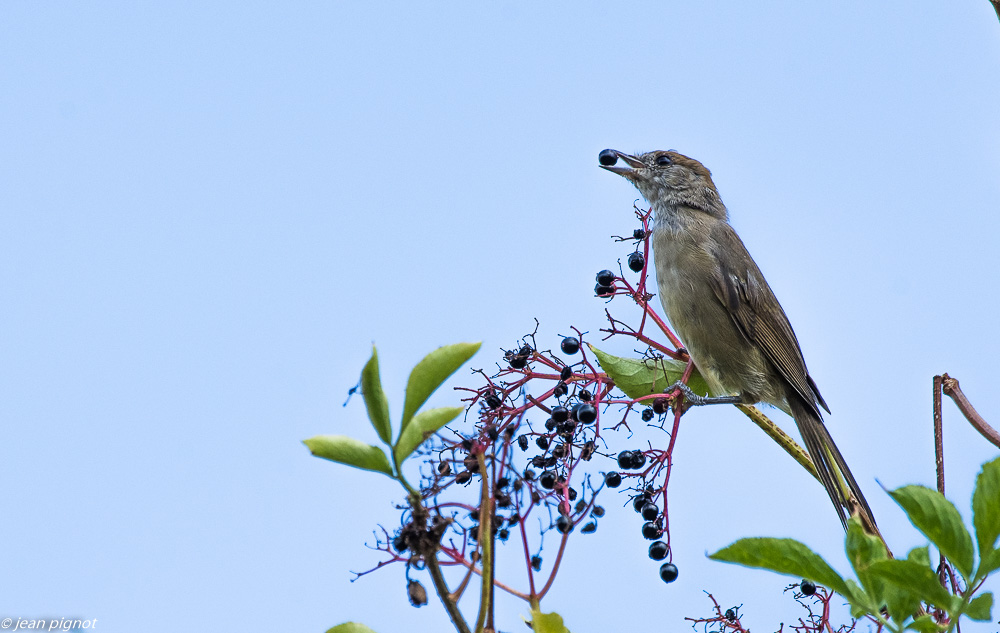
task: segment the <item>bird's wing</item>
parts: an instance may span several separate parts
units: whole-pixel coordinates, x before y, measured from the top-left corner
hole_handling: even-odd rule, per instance
[[[787,317],[759,269],[753,261],[739,237],[728,224],[721,223],[716,226],[715,244],[729,253],[743,253],[746,257],[721,256],[717,253],[715,259],[721,264],[713,280],[716,296],[727,309],[734,322],[751,343],[756,344],[778,371],[809,405],[815,408],[817,400],[826,411],[830,411],[807,371],[799,344]],[[726,269],[725,263],[735,261],[750,262],[745,270]],[[767,310],[767,305],[776,306],[776,310]]]

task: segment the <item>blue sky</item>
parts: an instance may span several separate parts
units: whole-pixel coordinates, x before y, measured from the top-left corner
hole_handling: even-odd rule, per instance
[[[634,188],[597,167],[598,150],[676,149],[708,165],[742,237],[781,300],[833,415],[827,420],[895,550],[923,543],[879,486],[934,482],[930,405],[932,375],[948,370],[989,420],[1000,421],[994,401],[1000,180],[1000,25],[986,0],[943,3],[434,3],[5,3],[0,10],[0,294],[0,489],[8,517],[0,525],[0,616],[99,618],[102,631],[321,630],[347,619],[363,620],[379,632],[447,630],[441,607],[409,608],[401,568],[385,570],[352,584],[350,573],[378,562],[363,545],[378,524],[397,524],[392,483],[311,458],[299,440],[325,432],[374,439],[359,399],[342,406],[375,342],[394,416],[412,364],[438,345],[465,340],[485,342],[472,367],[490,366],[539,320],[539,339],[554,347],[571,326],[596,333],[605,305],[592,296],[595,273],[628,253],[608,236],[632,232]],[[597,534],[573,538],[564,574],[542,606],[563,613],[573,631],[686,627],[683,617],[708,614],[707,590],[727,606],[742,603],[751,628],[771,631],[797,615],[780,578],[707,561],[704,555],[744,535],[796,536],[845,569],[839,525],[822,490],[738,412],[721,407],[685,417],[671,489],[671,521],[681,579],[668,587],[657,578],[631,511],[613,503]],[[972,479],[981,463],[995,454],[948,405],[945,417],[949,493],[968,519]],[[498,606],[503,630],[518,630],[523,604],[503,599]],[[443,388],[430,404],[452,404],[459,396]],[[524,573],[513,564],[507,573],[516,585]],[[461,371],[449,386],[473,382]]]

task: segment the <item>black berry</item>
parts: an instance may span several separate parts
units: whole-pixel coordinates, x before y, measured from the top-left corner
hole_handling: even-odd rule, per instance
[[[613,288],[609,286],[599,284],[595,286],[595,294],[600,297],[606,297],[611,296],[614,292]]]
[[[557,423],[566,422],[569,418],[569,410],[562,406],[558,406],[553,408],[551,412],[552,419]]]
[[[807,596],[811,596],[815,594],[816,590],[816,585],[808,580],[803,580],[800,584],[800,590],[803,595]]]
[[[618,465],[621,469],[625,470],[629,470],[633,468],[633,458],[632,451],[626,450],[619,453],[617,460]]]
[[[666,412],[667,408],[667,400],[664,398],[655,398],[653,402],[652,408],[654,413],[658,414],[662,414]]]
[[[550,418],[548,419],[547,419],[544,425],[547,431],[551,431],[555,430],[556,426],[557,426],[555,421]]]
[[[592,521],[586,524],[581,530],[581,533],[588,534],[595,532],[597,528],[596,522]]]
[[[563,381],[567,381],[572,377],[573,373],[572,369],[568,366],[564,366],[560,373],[560,379]]]
[[[535,555],[531,557],[531,564],[532,568],[536,571],[540,571],[542,564],[542,559],[539,555]]]
[[[648,498],[644,495],[640,495],[633,499],[633,507],[635,512],[639,513],[644,505],[648,502]]]
[[[509,537],[509,530],[505,528],[499,530],[497,535],[500,541],[506,541]]]
[[[525,367],[527,363],[527,357],[519,356],[515,356],[510,359],[509,363],[512,368],[517,369],[521,369]]]
[[[547,437],[541,436],[536,439],[535,443],[537,447],[543,450],[547,449],[549,445],[549,441]]]
[[[658,538],[661,534],[661,530],[651,520],[643,524],[642,533],[643,537],[649,540],[653,540]]]
[[[612,488],[616,488],[620,486],[622,482],[621,475],[617,472],[611,471],[613,472],[608,472],[605,476],[605,483],[608,487]]]
[[[613,150],[609,149],[604,149],[599,154],[599,163],[604,166],[612,166],[616,164],[618,159],[617,153]]]
[[[664,563],[660,569],[660,578],[666,583],[670,583],[676,580],[678,576],[678,569],[673,563]]]
[[[647,408],[642,411],[641,417],[644,422],[649,422],[654,418],[654,412],[651,408]]]
[[[565,534],[569,532],[572,528],[572,524],[568,517],[560,515],[556,522],[556,528],[560,533]]]
[[[463,471],[457,475],[455,480],[457,484],[464,484],[468,482],[471,478],[471,473],[467,471]]]
[[[645,238],[646,237],[646,233],[643,229],[639,228],[641,229],[635,229],[633,233],[633,238],[637,240],[641,240]]]
[[[580,346],[580,342],[578,338],[574,337],[565,337],[561,343],[561,349],[564,353],[572,355],[578,353]]]
[[[555,472],[548,470],[542,473],[539,478],[539,482],[542,487],[546,489],[551,489],[555,486],[557,479]]]
[[[589,390],[584,389],[579,392],[578,396],[581,401],[586,402],[590,402],[593,396]]]
[[[396,552],[402,552],[407,549],[407,545],[406,540],[402,534],[396,536],[393,540],[393,547]]]
[[[665,542],[661,541],[654,541],[649,548],[649,557],[654,560],[663,560],[666,556],[668,552],[668,548]]]
[[[731,608],[726,610],[724,616],[726,620],[731,622],[735,620],[736,618],[736,613],[734,609]]]
[[[490,409],[496,409],[500,407],[502,403],[501,399],[494,393],[491,393],[486,396],[485,401],[487,405]]]
[[[659,514],[659,509],[655,504],[651,502],[646,502],[643,506],[640,511],[641,516],[648,521],[653,521]]]
[[[477,460],[474,456],[470,455],[463,460],[464,465],[469,472],[474,473],[479,473],[479,464]]]
[[[643,269],[645,262],[643,254],[638,252],[634,252],[629,255],[628,260],[628,265],[631,270],[635,272],[639,272]]]
[[[526,451],[528,447],[528,438],[525,434],[521,436],[519,436],[517,442],[522,451]]]
[[[594,506],[591,512],[591,515],[598,518],[603,517],[605,513],[605,509],[601,506]]]
[[[558,398],[566,395],[568,390],[565,382],[561,381],[553,388],[553,395]]]
[[[637,450],[632,452],[632,461],[634,469],[639,469],[645,466],[647,460],[646,455],[642,452]]]
[[[579,406],[576,417],[582,424],[590,424],[596,421],[597,415],[597,410],[592,404],[584,404]]]

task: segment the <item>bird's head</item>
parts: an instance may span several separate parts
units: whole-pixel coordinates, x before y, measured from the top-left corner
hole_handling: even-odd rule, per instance
[[[599,163],[602,168],[622,176],[633,183],[647,201],[660,211],[680,206],[696,208],[722,219],[726,219],[726,212],[713,181],[709,170],[698,161],[672,150],[665,151],[661,150],[632,155],[607,148],[599,153]],[[619,166],[619,159],[625,164]]]

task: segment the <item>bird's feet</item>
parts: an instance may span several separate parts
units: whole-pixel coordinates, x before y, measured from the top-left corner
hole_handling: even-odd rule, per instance
[[[664,393],[669,393],[675,390],[679,391],[683,394],[686,401],[693,406],[700,406],[718,404],[738,404],[743,402],[743,398],[739,395],[731,396],[720,396],[712,397],[699,395],[693,392],[689,386],[679,381],[677,381],[664,391]]]

